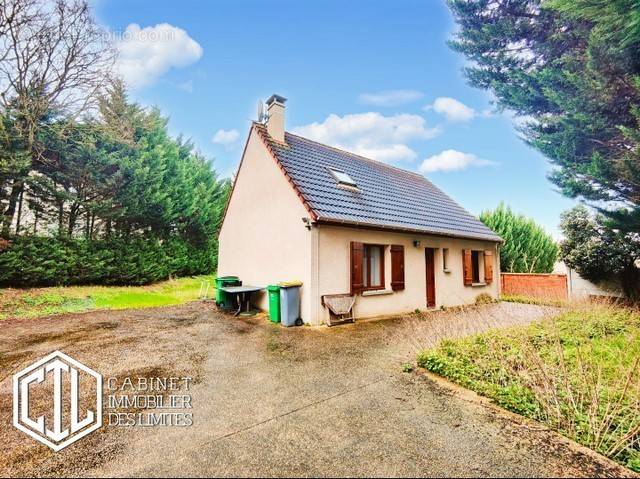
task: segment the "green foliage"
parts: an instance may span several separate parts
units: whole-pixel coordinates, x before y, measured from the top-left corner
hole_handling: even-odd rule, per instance
[[[449,0],[449,4],[460,29],[450,46],[466,55],[473,64],[465,70],[471,85],[492,91],[495,95],[498,108],[512,110],[526,120],[520,130],[525,140],[548,157],[556,167],[549,178],[567,195],[591,200],[600,205],[611,205],[607,212],[620,228],[640,232],[640,0]]]
[[[517,215],[508,207],[501,203],[495,210],[482,212],[479,219],[504,239],[504,243],[500,249],[501,271],[513,273],[551,273],[558,256],[558,246],[550,235],[534,221],[522,215]]]
[[[542,422],[583,444],[639,472],[640,452],[637,441],[637,432],[640,427],[640,387],[638,358],[640,354],[640,315],[635,311],[605,306],[590,305],[586,308],[568,311],[558,317],[523,327],[489,331],[482,334],[461,339],[441,341],[437,348],[421,351],[418,356],[418,365],[488,397],[504,408]]]
[[[144,284],[177,275],[208,274],[215,270],[217,259],[217,233],[221,216],[230,187],[227,181],[218,181],[210,161],[195,152],[192,143],[169,137],[166,119],[155,109],[148,111],[128,101],[122,84],[117,82],[100,100],[98,118],[77,121],[52,114],[46,117],[38,131],[43,160],[31,164],[29,174],[9,168],[7,174],[20,175],[22,186],[15,232],[3,235],[10,240],[10,247],[0,253],[0,284],[16,286],[52,285],[89,283],[100,284]],[[19,147],[6,143],[9,136],[0,129],[0,181],[5,150]],[[20,216],[21,209],[29,211],[29,215]]]
[[[413,372],[414,368],[413,364],[408,362],[406,362],[401,365],[401,368],[404,373],[409,373]]]
[[[595,282],[606,280],[614,280],[621,284],[626,296],[633,301],[640,301],[640,270],[638,266],[640,262],[640,238],[637,233],[628,233],[611,228],[605,218],[601,215],[592,216],[585,206],[578,206],[562,214],[561,228],[565,238],[560,247],[560,255],[563,261],[585,278]]]
[[[147,238],[135,237],[128,239],[113,238],[93,241],[63,237],[50,238],[34,236],[16,237],[10,248],[0,255],[0,286],[7,287],[52,286],[82,284],[102,284],[106,285],[129,284],[139,285],[167,279],[172,276],[188,276],[211,273],[215,266],[215,254],[210,249],[192,245],[186,241],[176,237],[161,241],[153,237]]]

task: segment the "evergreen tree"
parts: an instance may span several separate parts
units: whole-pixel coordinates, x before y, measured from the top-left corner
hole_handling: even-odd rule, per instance
[[[526,141],[547,156],[556,167],[549,178],[567,195],[592,200],[597,206],[608,205],[607,214],[617,221],[618,228],[640,232],[640,0],[448,0],[459,28],[451,46],[464,54],[473,62],[465,71],[472,85],[493,91],[499,108],[513,110],[525,120],[521,130]]]
[[[98,118],[73,121],[54,113],[45,118],[38,137],[44,161],[38,162],[24,181],[32,225],[25,225],[20,236],[13,235],[10,249],[0,252],[0,285],[76,284],[86,282],[110,284],[137,284],[164,279],[171,275],[187,275],[209,273],[215,269],[217,258],[217,231],[229,190],[229,183],[217,179],[211,162],[195,151],[192,143],[168,135],[167,122],[157,109],[145,110],[128,100],[122,84],[116,83],[101,97]]]
[[[479,219],[503,238],[504,242],[500,249],[501,271],[515,273],[551,273],[558,256],[558,246],[550,235],[540,226],[535,221],[524,216],[515,214],[510,208],[501,203],[495,210],[482,212]]]

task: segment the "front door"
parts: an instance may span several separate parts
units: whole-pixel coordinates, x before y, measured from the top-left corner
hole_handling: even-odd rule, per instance
[[[434,248],[426,248],[425,251],[426,280],[426,290],[427,308],[435,308],[436,303],[435,274]]]

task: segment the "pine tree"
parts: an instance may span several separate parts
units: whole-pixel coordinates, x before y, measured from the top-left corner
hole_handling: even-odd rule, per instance
[[[590,200],[616,221],[619,228],[640,232],[640,27],[640,0],[448,0],[459,29],[450,46],[466,55],[472,63],[465,72],[471,84],[495,93],[498,108],[511,110],[523,118],[522,135],[527,142],[548,157],[556,167],[549,177],[566,195]]]

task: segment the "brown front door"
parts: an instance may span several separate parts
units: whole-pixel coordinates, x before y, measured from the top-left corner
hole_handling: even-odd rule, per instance
[[[427,308],[435,308],[436,302],[435,277],[435,273],[434,248],[426,248],[425,251],[426,279],[426,288]]]

